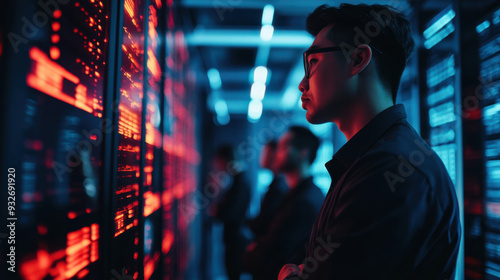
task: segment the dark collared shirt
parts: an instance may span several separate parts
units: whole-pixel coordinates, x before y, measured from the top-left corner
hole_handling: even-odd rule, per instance
[[[307,250],[302,279],[385,279],[416,279],[420,280],[443,279],[453,279],[460,242],[460,227],[458,202],[453,184],[441,160],[437,155],[408,123],[403,105],[395,105],[383,111],[374,118],[343,146],[326,165],[332,179],[332,184],[319,214],[315,222]]]
[[[255,239],[257,239],[261,236],[266,233],[276,213],[279,206],[286,194],[289,189],[283,177],[279,175],[275,175],[274,179],[269,186],[267,191],[262,201],[259,215],[253,219],[249,223],[249,227],[255,235]]]
[[[310,235],[313,223],[318,214],[324,199],[324,195],[318,187],[313,182],[312,176],[301,181],[299,185],[289,191],[281,202],[271,223],[266,232],[256,241],[256,245],[252,251],[247,251],[243,258],[244,267],[254,275],[254,279],[263,280],[271,279],[273,280],[277,279],[280,269],[296,251],[300,250],[307,241]]]

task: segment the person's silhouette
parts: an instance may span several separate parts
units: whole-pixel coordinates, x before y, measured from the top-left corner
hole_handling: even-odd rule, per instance
[[[245,269],[251,272],[255,279],[263,280],[270,279],[276,279],[282,266],[295,254],[303,248],[310,236],[311,228],[323,202],[324,196],[320,189],[314,184],[310,168],[315,158],[319,144],[319,139],[310,131],[303,127],[293,126],[280,138],[277,146],[275,164],[277,170],[283,174],[289,189],[285,197],[278,207],[276,214],[272,220],[271,224],[265,233],[247,247],[243,260]]]

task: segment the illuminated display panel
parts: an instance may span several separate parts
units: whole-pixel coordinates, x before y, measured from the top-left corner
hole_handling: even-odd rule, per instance
[[[175,203],[173,205],[177,210],[175,214],[176,227],[174,233],[174,248],[176,263],[175,267],[181,273],[185,272],[190,260],[193,258],[191,246],[191,241],[190,228],[194,217],[198,214],[199,208],[193,204],[193,195],[197,185],[197,175],[196,171],[200,158],[195,145],[195,129],[196,97],[193,95],[189,73],[188,59],[189,59],[187,48],[182,31],[177,30],[171,34],[174,36],[173,65],[173,78],[170,84],[171,88],[170,95],[167,99],[170,105],[173,122],[171,122],[171,135],[165,135],[164,140],[164,150],[169,154],[170,158],[172,181],[172,192]]]
[[[164,97],[163,124],[163,182],[162,199],[161,197],[163,226],[162,233],[162,245],[161,245],[163,257],[163,279],[167,280],[171,279],[175,279],[174,274],[175,270],[175,256],[172,249],[174,243],[176,219],[175,218],[175,210],[174,203],[175,199],[173,190],[175,183],[173,179],[176,178],[174,173],[175,161],[174,155],[171,153],[173,142],[171,141],[173,121],[172,109],[173,88],[172,84],[173,72],[173,40],[172,25],[173,21],[168,21],[169,25],[166,34],[166,44],[165,48],[166,52],[165,61],[167,71],[165,76],[163,92]],[[172,17],[170,4],[167,8],[169,18]]]
[[[97,279],[101,276],[100,265],[101,257],[99,253],[100,222],[99,196],[100,192],[102,140],[105,135],[101,129],[102,121],[104,79],[108,49],[109,1],[72,1],[65,5],[61,5],[47,17],[47,22],[39,31],[47,35],[28,42],[26,56],[29,60],[29,68],[19,76],[25,76],[26,93],[21,91],[25,88],[19,85],[15,96],[23,99],[17,104],[23,104],[23,119],[12,121],[22,129],[22,141],[15,139],[11,146],[20,162],[17,172],[18,181],[17,198],[18,207],[16,213],[19,217],[16,232],[18,273],[21,279]],[[32,19],[34,13],[47,12],[38,7],[26,17]]]
[[[124,18],[110,16],[111,1],[85,0],[60,4],[58,10],[47,16],[47,23],[42,26],[17,57],[9,57],[9,69],[18,80],[10,82],[7,93],[15,102],[1,105],[16,108],[17,114],[8,113],[8,127],[14,127],[20,131],[8,135],[9,159],[4,161],[16,167],[18,187],[16,195],[18,201],[16,237],[19,241],[16,252],[19,279],[127,279],[184,279],[189,264],[198,253],[191,242],[192,221],[199,210],[190,212],[193,195],[197,185],[197,169],[200,159],[196,145],[196,108],[198,100],[188,71],[189,61],[183,34],[174,27],[172,0],[124,1],[124,7],[111,10]],[[34,0],[13,3],[23,14],[12,16],[16,20],[25,16],[31,21],[35,12],[47,12]],[[122,67],[109,78],[106,63],[116,56]],[[109,179],[101,172],[108,163],[113,172],[109,176],[116,180],[116,185],[100,183]],[[111,124],[104,118],[116,113],[105,110],[116,99],[117,119]],[[108,50],[110,20],[119,25],[111,35],[112,43],[124,41]],[[7,45],[0,41],[0,57],[3,61]],[[105,93],[104,88],[113,88],[116,80],[118,91]],[[102,149],[113,143],[114,150]],[[117,163],[113,167],[110,161],[116,156]],[[159,275],[160,266],[166,274]],[[108,225],[102,223],[108,220],[113,222]]]
[[[164,97],[163,128],[163,187],[161,200],[163,216],[162,249],[163,257],[163,279],[177,279],[185,277],[189,263],[197,253],[193,250],[192,237],[189,233],[192,221],[200,209],[193,205],[193,194],[197,185],[197,167],[199,163],[200,157],[196,149],[196,129],[195,124],[197,99],[190,84],[188,52],[183,33],[175,26],[173,1],[167,1],[166,8],[166,43],[165,66],[166,71],[163,90]]]
[[[440,157],[444,164],[455,186],[457,182],[457,174],[456,170],[457,166],[457,146],[456,142],[457,116],[461,116],[455,112],[455,101],[454,78],[456,73],[455,66],[455,55],[447,53],[441,54],[434,53],[429,60],[429,66],[426,72],[428,93],[426,100],[427,100],[429,124],[429,141],[432,147]]]
[[[421,129],[422,135],[441,159],[454,185],[460,210],[461,232],[463,233],[461,243],[463,244],[467,234],[464,229],[465,208],[470,209],[470,200],[464,202],[464,141],[463,136],[464,126],[462,118],[461,105],[462,89],[459,84],[464,74],[459,70],[462,65],[460,49],[460,27],[457,13],[458,7],[454,1],[442,1],[443,6],[433,15],[423,15],[423,17],[432,17],[423,20],[424,24],[423,36],[425,39],[424,46],[427,50],[419,54],[423,59],[425,67],[421,73],[425,80],[422,85],[421,104]],[[458,253],[455,279],[463,279],[466,269],[463,262],[475,262],[469,255],[465,257],[465,249],[462,245]]]
[[[486,279],[500,279],[500,165],[500,98],[500,50],[498,42],[500,42],[500,9],[497,9],[487,16],[483,22],[488,22],[488,27],[479,32],[480,44],[479,52],[480,64],[479,72],[483,97],[482,104],[482,117],[485,137],[484,141],[485,171],[485,182],[484,199],[486,219],[485,241],[486,263]]]
[[[145,220],[144,229],[144,279],[149,280],[153,276],[158,279],[159,274],[152,275],[158,270],[161,252],[161,235],[160,220],[161,212],[159,211],[161,204],[160,198],[161,188],[161,156],[162,148],[161,119],[161,92],[162,70],[159,62],[162,55],[163,42],[161,38],[165,38],[162,34],[163,26],[164,3],[160,0],[156,1],[151,1],[149,5],[147,47],[147,67],[148,71],[147,80],[147,101],[145,125],[146,127],[146,135],[145,144],[146,150],[143,187],[144,199],[144,204],[143,215]]]
[[[144,27],[145,1],[124,0],[123,17],[122,56],[120,74],[121,78],[118,111],[118,144],[117,183],[115,191],[114,242],[115,248],[121,253],[113,255],[112,268],[118,271],[123,267],[127,275],[131,275],[137,280],[139,265],[138,257],[139,253],[139,215],[142,211],[138,208],[139,203],[140,171],[142,108],[143,97],[144,54],[145,25]]]

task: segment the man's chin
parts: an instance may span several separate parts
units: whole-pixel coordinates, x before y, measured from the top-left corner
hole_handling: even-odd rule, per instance
[[[306,113],[306,118],[309,123],[314,124],[322,124],[327,122],[329,121],[322,118],[316,114],[315,114],[309,110]]]

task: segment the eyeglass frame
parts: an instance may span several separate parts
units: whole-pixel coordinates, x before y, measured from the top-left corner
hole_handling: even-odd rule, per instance
[[[332,46],[334,47],[317,48],[304,51],[303,56],[303,61],[305,73],[305,78],[309,79],[310,73],[310,69],[309,64],[307,60],[308,55],[316,53],[321,53],[325,52],[338,51],[342,50],[342,48],[338,46]],[[380,53],[381,54],[383,54],[383,52],[372,46],[370,46],[370,48]]]

